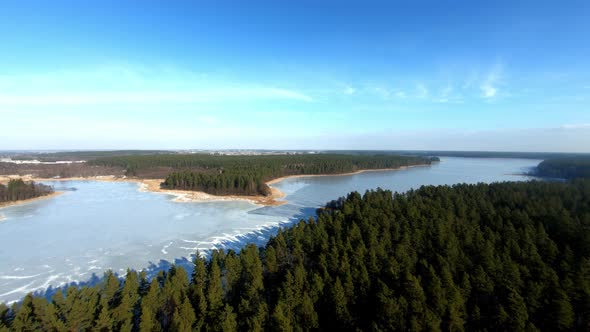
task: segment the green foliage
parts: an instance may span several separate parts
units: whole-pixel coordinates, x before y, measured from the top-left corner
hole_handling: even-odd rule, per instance
[[[35,331],[40,329],[40,323],[33,306],[33,298],[31,294],[30,294],[25,297],[23,301],[20,305],[12,323],[12,328],[16,331]]]
[[[189,294],[190,300],[195,311],[195,320],[196,328],[199,329],[204,325],[207,312],[207,299],[205,295],[206,287],[206,283],[205,283],[207,275],[204,259],[200,257],[199,253],[197,252],[194,262],[194,267],[189,288]]]
[[[219,266],[218,261],[215,256],[211,260],[208,267],[207,301],[207,313],[208,317],[207,321],[209,325],[216,326],[221,324],[223,316],[223,292],[221,276],[221,270]]]
[[[174,314],[172,318],[172,324],[171,331],[176,331],[180,332],[193,330],[193,327],[196,321],[196,317],[191,304],[188,298],[184,298],[179,306],[175,309]]]
[[[567,183],[532,182],[425,187],[402,194],[379,190],[352,194],[330,203],[318,213],[318,217],[281,231],[262,248],[247,246],[238,253],[213,250],[209,262],[197,257],[190,282],[184,269],[175,267],[153,279],[148,287],[135,272],[129,271],[123,284],[111,273],[106,273],[104,284],[93,287],[68,288],[65,297],[58,292],[50,302],[28,295],[20,304],[9,308],[0,304],[0,330],[22,331],[37,330],[57,331],[70,330],[172,331],[327,330],[430,330],[434,331],[491,330],[509,331],[548,330],[588,330],[590,321],[590,180]]]
[[[238,315],[240,318],[238,324],[241,330],[256,331],[262,331],[267,314],[267,305],[264,298],[263,267],[261,260],[259,256],[258,249],[255,245],[250,245],[241,251],[240,256],[242,264],[242,274],[239,282],[240,294],[238,309]]]
[[[21,179],[11,179],[7,185],[0,184],[0,203],[5,202],[15,201],[29,199],[37,197],[44,196],[50,194],[54,192],[52,187],[45,185],[32,182],[25,182]]]
[[[536,171],[536,175],[548,177],[569,179],[580,178],[590,178],[590,156],[577,156],[575,157],[566,157],[554,158],[545,160],[538,165]]]
[[[148,290],[147,294],[142,298],[141,303],[141,317],[139,327],[140,332],[157,332],[162,330],[159,322],[157,316],[159,310],[160,304],[160,285],[158,279],[154,278],[151,283]]]
[[[180,154],[163,154],[147,156],[123,156],[108,158],[101,158],[90,162],[94,165],[125,168],[128,175],[134,175],[142,170],[160,168],[175,170],[167,176],[162,186],[169,189],[180,189],[202,191],[213,194],[222,195],[228,194],[249,195],[268,195],[272,192],[265,182],[282,176],[308,174],[339,174],[357,171],[363,169],[385,169],[420,164],[428,164],[439,159],[433,158],[390,155],[374,155],[318,154],[238,156],[228,156],[197,154],[184,155]]]

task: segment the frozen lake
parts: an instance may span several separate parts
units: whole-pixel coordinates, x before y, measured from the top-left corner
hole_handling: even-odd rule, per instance
[[[0,209],[0,216],[6,219],[0,222],[0,302],[15,301],[31,291],[39,291],[73,282],[84,282],[101,275],[109,268],[118,273],[124,273],[128,267],[138,270],[145,269],[152,271],[167,267],[170,262],[186,262],[195,251],[216,248],[239,248],[249,242],[263,243],[281,225],[285,225],[314,214],[317,207],[355,190],[362,192],[379,187],[400,192],[426,185],[529,180],[528,176],[519,175],[537,165],[541,160],[521,159],[441,158],[441,162],[427,167],[417,167],[396,171],[367,172],[355,175],[297,178],[286,179],[274,185],[286,194],[287,204],[275,207],[262,207],[243,201],[226,202],[180,203],[172,201],[173,196],[164,194],[140,192],[136,183],[84,181],[52,182],[56,190],[66,192],[54,198]]]

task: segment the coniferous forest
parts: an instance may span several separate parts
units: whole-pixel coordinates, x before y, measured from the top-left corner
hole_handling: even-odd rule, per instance
[[[143,273],[129,272],[122,283],[111,273],[107,273],[102,284],[92,287],[70,287],[49,300],[29,295],[21,303],[10,306],[0,305],[0,331],[170,331],[353,330],[447,330],[460,331],[589,330],[590,323],[590,181],[579,181],[567,183],[530,182],[425,187],[402,194],[380,190],[352,194],[328,204],[314,217],[281,231],[262,248],[251,245],[238,252],[213,251],[209,260],[196,258],[191,276],[182,268],[174,267],[148,282]]]
[[[350,155],[320,154],[318,155],[263,156],[249,156],[245,157],[229,156],[203,156],[185,163],[185,167],[200,168],[196,170],[192,169],[169,173],[161,187],[170,189],[196,190],[218,195],[232,194],[243,195],[268,195],[272,192],[266,182],[279,177],[293,175],[328,174],[342,174],[367,169],[389,169],[415,165],[428,165],[439,158],[402,156],[394,155]]]
[[[21,179],[14,179],[9,181],[7,185],[0,184],[0,203],[7,202],[29,199],[47,195],[53,193],[53,187],[33,182],[25,182]]]
[[[544,160],[537,166],[536,175],[548,177],[569,179],[580,178],[590,178],[590,156],[577,156],[575,157],[570,157],[552,158]]]

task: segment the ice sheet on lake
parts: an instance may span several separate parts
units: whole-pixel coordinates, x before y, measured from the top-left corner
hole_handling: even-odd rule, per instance
[[[79,282],[93,283],[97,281],[108,268],[123,275],[128,267],[136,270],[166,268],[173,262],[190,263],[191,255],[198,251],[202,254],[209,249],[218,248],[240,249],[247,243],[263,244],[280,227],[315,214],[316,208],[353,190],[362,192],[379,187],[398,191],[402,191],[428,184],[452,184],[462,182],[485,182],[528,179],[524,176],[508,175],[522,172],[538,164],[539,160],[502,159],[443,158],[442,162],[431,167],[420,167],[390,172],[370,172],[349,176],[310,177],[287,179],[273,186],[286,193],[287,204],[280,206],[262,207],[243,201],[228,202],[178,203],[171,200],[171,196],[138,191],[138,184],[88,181],[52,182],[56,190],[68,192],[54,198],[1,209],[0,213],[7,218],[0,223],[0,301],[8,302],[20,299],[28,292],[43,292],[48,288]]]

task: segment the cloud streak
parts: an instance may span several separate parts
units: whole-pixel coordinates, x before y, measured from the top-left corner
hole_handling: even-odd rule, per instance
[[[590,123],[581,123],[579,124],[565,124],[560,127],[560,128],[565,129],[590,129]]]
[[[495,65],[489,73],[484,81],[480,86],[480,89],[482,93],[482,97],[485,99],[491,99],[497,96],[499,91],[497,85],[501,79],[502,69],[501,65]]]
[[[344,90],[344,94],[348,95],[352,95],[356,93],[356,89],[351,86],[346,86]]]
[[[424,99],[428,97],[429,95],[429,91],[427,87],[422,83],[418,83],[416,87],[416,97],[420,99]]]
[[[90,105],[117,104],[139,104],[162,103],[210,103],[228,101],[247,101],[281,99],[308,102],[313,102],[312,98],[299,92],[277,88],[221,88],[173,92],[146,91],[134,92],[93,92],[49,94],[6,95],[0,94],[0,105],[7,106],[23,106]]]
[[[189,72],[175,71],[145,71],[107,67],[105,68],[15,76],[0,76],[0,105],[5,106],[99,105],[113,104],[186,103],[209,103],[241,101],[287,100],[305,102],[314,102],[312,97],[300,91],[251,83],[234,82],[227,80],[220,81]]]
[[[497,92],[497,88],[494,87],[491,83],[487,82],[481,86],[482,94],[482,96],[485,98],[492,98],[496,96]]]

